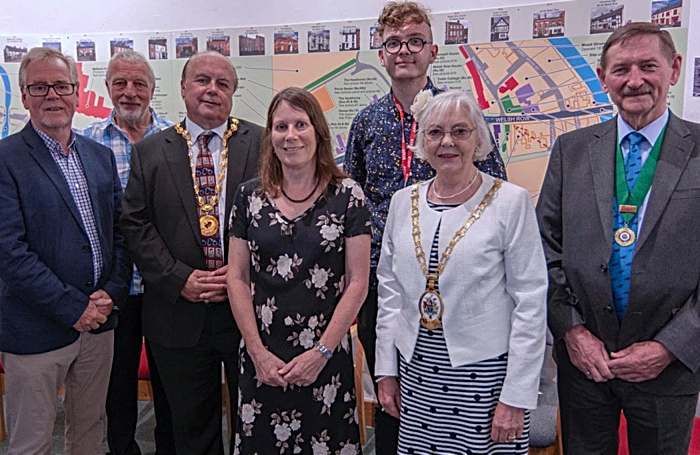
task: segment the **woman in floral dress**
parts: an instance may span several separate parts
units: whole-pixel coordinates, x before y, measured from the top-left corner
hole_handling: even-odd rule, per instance
[[[261,149],[260,179],[247,182],[238,189],[230,222],[228,285],[232,310],[242,335],[239,382],[239,410],[235,438],[235,454],[329,454],[352,455],[361,453],[354,382],[352,353],[348,331],[366,295],[368,283],[370,239],[369,217],[360,185],[343,176],[334,162],[329,129],[319,104],[311,94],[299,88],[289,88],[277,93],[270,107]]]

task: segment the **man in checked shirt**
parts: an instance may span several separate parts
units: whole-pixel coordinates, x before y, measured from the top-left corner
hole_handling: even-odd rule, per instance
[[[382,379],[374,377],[377,305],[377,279],[376,274],[384,228],[391,198],[397,190],[433,177],[435,172],[426,161],[414,159],[410,147],[414,144],[417,128],[411,109],[417,94],[424,90],[434,95],[440,92],[427,75],[429,66],[437,57],[438,47],[433,41],[430,18],[425,8],[414,2],[387,2],[379,18],[377,30],[383,41],[379,57],[391,80],[391,91],[359,112],[352,123],[345,155],[345,169],[353,179],[363,186],[371,216],[372,236],[370,287],[368,295],[358,316],[358,336],[365,350],[370,372],[375,382]],[[377,455],[396,454],[398,438],[398,421],[378,407],[375,411],[375,434]],[[494,142],[493,148],[485,160],[476,164],[478,169],[499,178],[506,179],[504,164]]]
[[[155,75],[146,58],[140,52],[126,51],[115,54],[108,63],[105,82],[114,109],[107,118],[96,122],[81,131],[83,135],[112,149],[115,156],[122,188],[126,186],[130,168],[131,145],[145,137],[170,127],[172,123],[156,114],[150,105],[155,89]],[[127,303],[120,313],[119,324],[115,332],[114,357],[106,405],[107,419],[107,437],[111,455],[140,455],[141,451],[135,439],[138,414],[137,396],[138,388],[138,372],[143,342],[141,316],[143,297],[143,286],[141,276],[135,268]],[[156,453],[160,455],[175,454],[170,407],[147,340],[145,340],[146,350],[153,393],[156,422],[155,435]]]

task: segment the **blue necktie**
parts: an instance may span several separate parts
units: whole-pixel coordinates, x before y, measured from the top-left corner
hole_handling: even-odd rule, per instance
[[[629,142],[628,154],[625,159],[625,168],[626,178],[629,190],[631,192],[637,179],[641,173],[642,167],[642,160],[640,148],[639,146],[645,139],[643,135],[637,132],[631,132],[625,137]]]
[[[625,247],[621,246],[613,240],[611,260],[609,265],[614,305],[619,321],[622,321],[628,301],[632,262],[637,242]],[[642,166],[640,143],[645,140],[644,136],[637,132],[632,132],[625,137],[629,144],[627,156],[624,161],[627,185],[631,192],[641,172]],[[615,198],[613,232],[626,225],[619,211],[617,198]],[[634,217],[627,226],[637,233],[638,217]]]

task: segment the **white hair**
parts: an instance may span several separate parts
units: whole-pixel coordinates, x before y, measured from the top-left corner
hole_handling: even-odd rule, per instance
[[[425,147],[425,129],[440,117],[454,113],[461,113],[466,111],[471,124],[475,125],[478,142],[477,148],[474,153],[473,161],[483,161],[491,150],[491,136],[481,110],[472,95],[459,90],[451,90],[439,94],[431,98],[423,108],[414,114],[419,125],[417,141],[413,149],[417,157],[425,160],[428,156]]]

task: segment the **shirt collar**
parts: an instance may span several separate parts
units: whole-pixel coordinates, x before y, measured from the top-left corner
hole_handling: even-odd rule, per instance
[[[643,135],[648,142],[653,146],[659,137],[670,116],[668,107],[661,116],[637,132]],[[628,134],[635,131],[622,117],[622,116],[618,114],[617,124],[618,132],[618,140],[621,145],[622,142]]]
[[[30,123],[31,123],[34,130],[40,137],[44,143],[47,148],[53,153],[57,153],[63,157],[63,149],[61,144],[57,141],[42,131],[37,128],[30,119]],[[71,130],[69,143],[68,148],[70,152],[75,150],[75,144],[76,138],[74,132]]]
[[[189,116],[186,116],[186,126],[187,130],[190,134],[193,143],[196,143],[197,139],[202,132],[209,131],[215,133],[218,137],[222,139],[227,129],[228,125],[228,120],[221,125],[213,129],[209,130],[204,129],[189,118]]]

